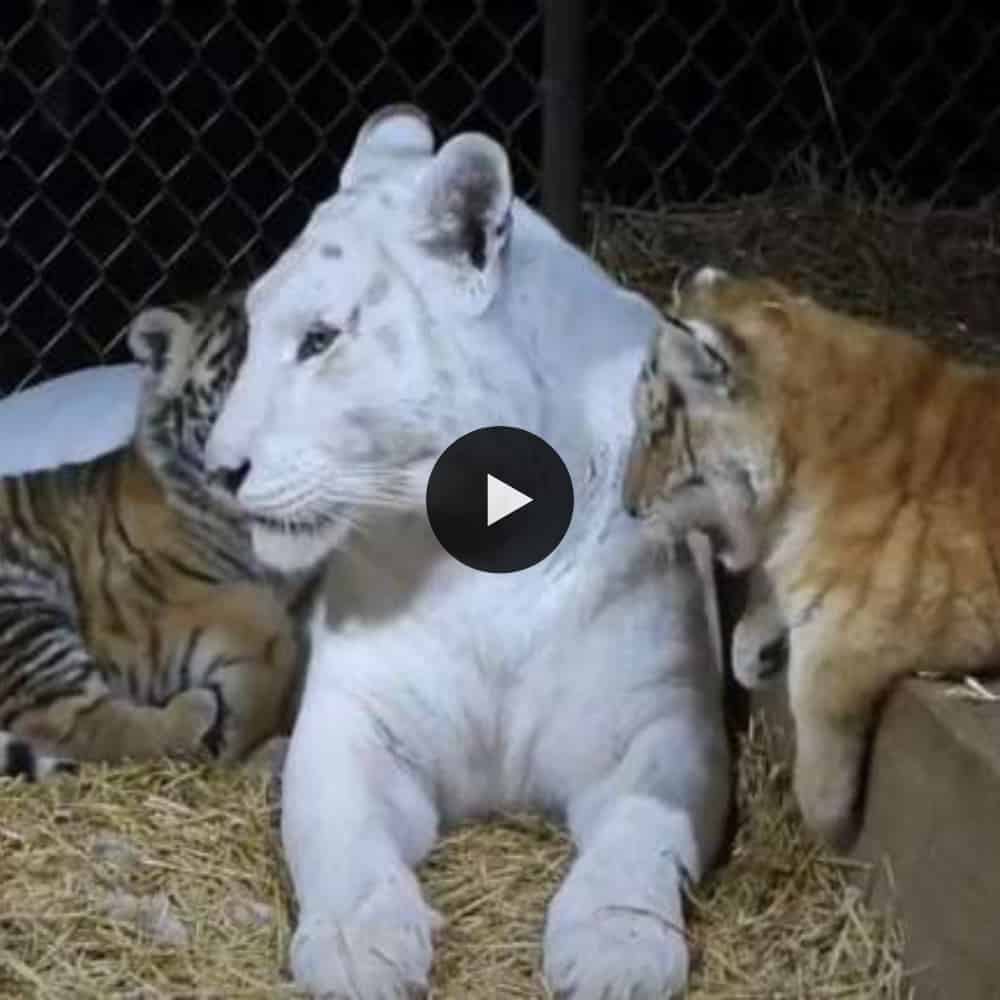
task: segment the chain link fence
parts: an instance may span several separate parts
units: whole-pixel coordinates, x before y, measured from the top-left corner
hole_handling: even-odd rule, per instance
[[[819,171],[829,183],[851,179],[896,188],[906,197],[941,205],[974,204],[993,199],[1000,187],[1000,60],[1000,9],[973,2],[930,3],[786,0],[765,5],[732,2],[628,4],[605,0],[591,14],[588,38],[586,180],[592,192],[617,203],[649,208],[676,201],[713,201],[761,191],[804,170]]]
[[[440,135],[475,127],[499,136],[510,150],[519,192],[538,203],[544,188],[577,205],[583,199],[650,210],[678,201],[719,201],[765,190],[803,162],[818,164],[831,179],[873,175],[914,197],[945,205],[992,198],[1000,182],[997,65],[989,56],[1000,37],[1000,17],[987,6],[780,2],[768,5],[706,3],[482,0],[466,3],[270,2],[135,3],[127,0],[6,0],[0,7],[0,56],[2,60],[0,180],[0,393],[101,360],[125,358],[121,330],[138,308],[249,281],[294,237],[315,203],[332,192],[343,156],[366,115],[383,104],[410,99],[428,110]]]

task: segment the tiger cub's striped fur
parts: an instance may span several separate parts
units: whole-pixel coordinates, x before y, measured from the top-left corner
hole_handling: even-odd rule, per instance
[[[716,538],[719,554],[733,570],[757,573],[749,614],[735,629],[734,657],[745,681],[762,680],[787,657],[787,683],[796,736],[795,791],[807,825],[835,844],[847,844],[857,830],[867,744],[879,702],[897,678],[919,670],[986,671],[997,668],[1000,651],[1000,370],[951,359],[912,335],[830,309],[773,280],[736,277],[704,268],[678,287],[672,316],[666,318],[635,388],[637,435],[625,486],[625,505],[667,535],[700,527]]]
[[[131,444],[87,462],[0,479],[0,773],[38,777],[81,761],[112,761],[206,752],[225,760],[239,759],[286,727],[299,663],[298,640],[280,582],[269,577],[254,559],[245,525],[210,490],[201,460],[207,435],[246,350],[246,326],[241,294],[144,311],[133,321],[128,342],[145,371],[136,432]]]

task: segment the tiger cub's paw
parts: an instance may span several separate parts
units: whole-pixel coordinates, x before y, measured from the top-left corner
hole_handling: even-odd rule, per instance
[[[172,698],[164,709],[166,720],[166,741],[173,752],[189,754],[207,751],[213,757],[219,756],[223,742],[223,727],[225,712],[221,698],[214,689],[195,688],[183,692]]]
[[[277,736],[265,741],[250,753],[244,760],[245,769],[254,774],[259,774],[268,779],[274,781],[279,780],[282,772],[289,745],[289,737]]]
[[[20,777],[30,782],[41,781],[64,774],[77,774],[80,765],[71,759],[40,752],[28,741],[4,732],[0,732],[0,777]]]

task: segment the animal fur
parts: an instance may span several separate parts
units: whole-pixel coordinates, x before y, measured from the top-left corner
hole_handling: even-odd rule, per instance
[[[136,433],[131,444],[89,461],[0,479],[0,773],[41,777],[79,762],[207,753],[225,760],[241,759],[285,727],[297,667],[298,641],[277,582],[255,561],[244,522],[210,491],[201,459],[205,440],[245,351],[246,324],[241,295],[216,300],[147,310],[136,319],[129,334],[133,353],[147,366]]]
[[[437,147],[422,111],[386,108],[367,120],[346,160],[337,191],[248,293],[249,354],[208,441],[206,459],[223,470],[251,524],[256,554],[276,567],[324,564],[325,588],[314,618],[306,685],[283,774],[282,837],[300,911],[289,960],[298,985],[314,995],[365,1000],[413,997],[427,993],[437,916],[423,897],[413,870],[448,825],[500,809],[540,809],[566,823],[578,855],[548,910],[543,944],[545,977],[554,995],[590,1000],[607,997],[660,998],[683,991],[689,965],[682,910],[683,885],[703,874],[718,849],[730,794],[718,670],[699,575],[689,549],[648,539],[620,507],[620,478],[631,435],[627,393],[659,315],[649,302],[625,291],[512,192],[508,154],[484,134],[461,133]],[[557,550],[535,565],[513,573],[479,573],[443,550],[426,519],[425,497],[430,468],[456,437],[498,423],[540,434],[562,457],[573,481],[574,517]],[[469,495],[487,484],[470,477]]]
[[[729,567],[762,573],[751,617],[737,629],[737,669],[750,684],[760,679],[759,651],[787,631],[788,685],[797,741],[795,789],[807,825],[835,844],[846,844],[855,832],[867,743],[880,701],[897,677],[919,670],[984,672],[995,666],[1000,647],[1000,371],[949,359],[911,335],[829,309],[770,279],[741,279],[705,268],[677,289],[672,315],[663,323],[636,387],[637,432],[625,492],[626,505],[666,536],[695,526],[710,532]]]

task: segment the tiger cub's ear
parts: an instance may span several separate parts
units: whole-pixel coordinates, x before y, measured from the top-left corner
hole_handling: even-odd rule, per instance
[[[168,307],[151,307],[138,314],[132,322],[128,331],[128,344],[134,358],[148,369],[162,383],[170,382],[173,374],[187,363],[187,347],[191,338],[191,324],[179,311]]]
[[[684,320],[674,317],[665,317],[658,335],[658,365],[674,379],[687,396],[695,395],[728,396],[733,388],[746,352],[744,346],[725,330],[700,320]]]

